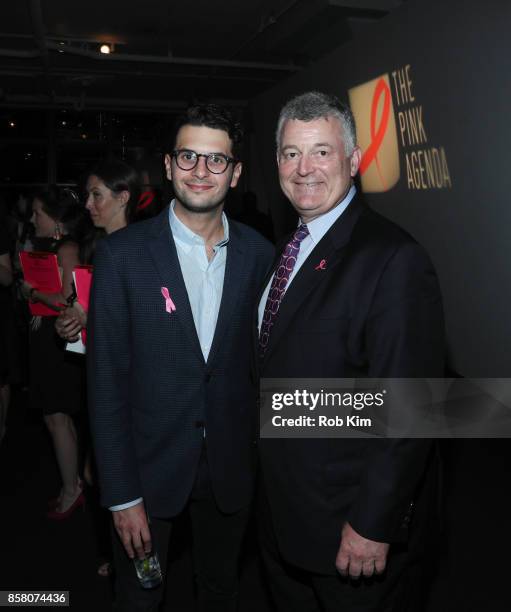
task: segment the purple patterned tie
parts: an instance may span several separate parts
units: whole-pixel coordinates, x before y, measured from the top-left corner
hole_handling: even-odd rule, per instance
[[[274,275],[268,295],[261,324],[259,340],[259,349],[260,357],[263,358],[269,342],[270,333],[276,319],[281,302],[290,277],[295,265],[300,248],[301,241],[310,233],[306,224],[301,224],[295,232],[292,238],[286,246],[282,254]]]

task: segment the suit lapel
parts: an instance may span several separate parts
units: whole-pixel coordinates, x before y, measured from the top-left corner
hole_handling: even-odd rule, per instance
[[[355,224],[364,208],[359,198],[355,198],[344,212],[323,237],[306,259],[287,290],[280,305],[278,314],[271,332],[269,343],[263,360],[263,364],[267,361],[275,347],[279,344],[292,321],[294,316],[318,285],[320,283],[327,280],[332,274],[336,274],[336,270],[344,258],[347,246]],[[322,260],[326,261],[325,270],[317,269]]]
[[[242,286],[246,281],[246,269],[244,265],[244,246],[238,229],[234,223],[230,221],[229,226],[229,241],[226,246],[227,250],[226,264],[225,271],[221,302],[212,345],[208,358],[208,364],[213,362],[221,345],[235,312]]]
[[[160,292],[162,286],[167,288],[177,309],[168,316],[177,316],[190,341],[190,345],[203,363],[204,360],[196,330],[185,284],[183,278],[175,245],[170,229],[168,214],[170,208],[166,207],[163,212],[154,219],[154,228],[148,248],[161,280],[161,286],[153,288],[161,300],[162,308],[164,307],[164,299]]]

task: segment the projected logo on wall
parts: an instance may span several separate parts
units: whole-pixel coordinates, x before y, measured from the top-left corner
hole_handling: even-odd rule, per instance
[[[394,187],[400,179],[400,148],[405,157],[407,189],[420,190],[450,188],[452,184],[444,146],[428,146],[428,139],[423,119],[423,106],[417,103],[412,87],[411,68],[409,64],[404,67],[382,75],[361,85],[352,88],[348,91],[350,103],[356,122],[359,144],[363,153],[360,169],[362,191],[369,193],[385,192]]]
[[[349,90],[349,100],[356,121],[358,138],[363,154],[359,171],[361,176],[362,188],[364,192],[383,192],[392,188],[400,178],[400,169],[398,143],[394,111],[391,93],[389,76],[385,74],[373,80]]]

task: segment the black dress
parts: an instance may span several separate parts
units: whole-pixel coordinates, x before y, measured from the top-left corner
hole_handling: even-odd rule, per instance
[[[83,360],[78,356],[65,351],[65,341],[59,337],[55,330],[56,317],[33,317],[30,326],[30,400],[31,406],[41,411],[45,415],[59,413],[74,414],[82,407],[82,400],[84,372]],[[62,244],[69,240],[65,238],[58,241],[47,239],[38,238],[34,240],[35,250],[57,253]]]

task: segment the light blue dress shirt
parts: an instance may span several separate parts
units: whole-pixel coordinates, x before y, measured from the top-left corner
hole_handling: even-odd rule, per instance
[[[324,214],[307,223],[307,227],[309,231],[309,235],[302,240],[295,265],[285,289],[286,292],[297,273],[312,251],[332,226],[343,213],[351,202],[356,193],[356,187],[352,185],[346,196],[340,203]],[[261,298],[258,309],[258,323],[259,329],[263,318],[266,302],[274,275],[272,275]]]
[[[221,301],[224,281],[227,251],[226,246],[229,240],[229,224],[226,216],[222,212],[222,221],[224,236],[213,248],[214,254],[210,261],[207,257],[205,240],[195,233],[179,220],[174,211],[176,201],[172,200],[169,210],[169,222],[187,292],[198,337],[205,362],[207,361],[215,332]],[[126,509],[141,502],[144,498],[139,498],[130,502],[110,507],[112,511]]]

